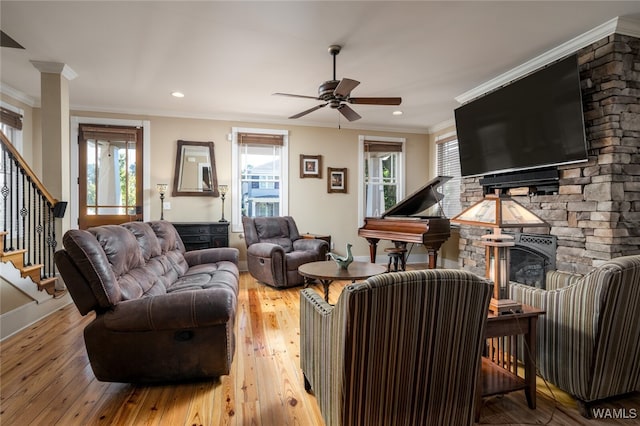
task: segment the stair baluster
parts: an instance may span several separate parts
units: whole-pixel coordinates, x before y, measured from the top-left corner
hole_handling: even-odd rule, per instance
[[[31,278],[38,286],[39,290],[45,290],[50,294],[56,296],[61,294],[55,290],[56,273],[54,255],[57,244],[56,237],[55,218],[63,217],[66,204],[53,198],[4,134],[0,131],[0,139],[2,151],[0,165],[2,174],[0,194],[3,196],[0,202],[3,211],[0,217],[3,221],[0,242],[1,248],[0,253],[3,262],[11,262],[20,271],[22,276]]]

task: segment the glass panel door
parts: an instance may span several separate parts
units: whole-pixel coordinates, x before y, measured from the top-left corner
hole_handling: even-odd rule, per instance
[[[93,126],[81,127],[79,146],[80,160],[80,176],[79,180],[80,202],[79,227],[83,229],[104,224],[117,224],[129,221],[142,220],[142,181],[141,177],[142,129],[124,127],[120,128]]]

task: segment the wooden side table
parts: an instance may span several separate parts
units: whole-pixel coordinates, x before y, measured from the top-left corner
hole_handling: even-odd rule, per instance
[[[307,239],[320,239],[325,241],[329,244],[329,248],[331,248],[331,236],[329,235],[318,234],[304,233],[306,234],[301,234],[301,237]]]
[[[482,365],[477,387],[475,421],[479,421],[482,402],[482,397],[507,393],[524,389],[528,405],[532,409],[536,409],[536,334],[537,320],[545,311],[526,305],[522,305],[522,313],[497,315],[489,314],[485,330],[488,352],[482,359]],[[517,354],[518,338],[521,334],[525,345],[523,353],[524,378],[517,375]]]

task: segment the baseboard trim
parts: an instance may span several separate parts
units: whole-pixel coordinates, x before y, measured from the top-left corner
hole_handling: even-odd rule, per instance
[[[63,296],[56,299],[50,296],[47,301],[39,303],[35,301],[30,302],[4,314],[0,315],[0,342],[23,330],[72,302],[72,300],[68,292]]]

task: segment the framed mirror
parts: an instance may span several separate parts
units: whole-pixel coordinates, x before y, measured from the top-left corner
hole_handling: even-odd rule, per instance
[[[219,197],[214,152],[214,142],[198,142],[178,140],[176,160],[174,173],[173,188],[172,196],[208,196]]]

